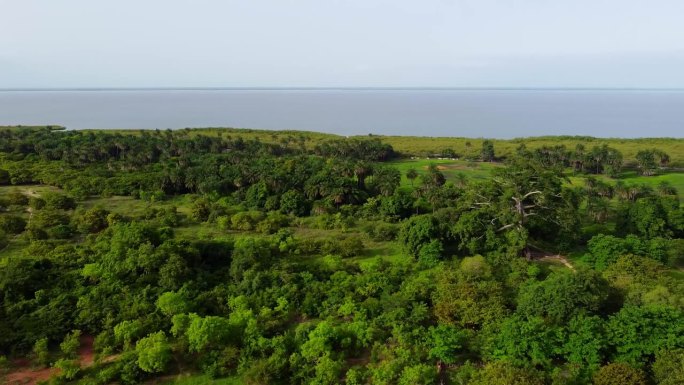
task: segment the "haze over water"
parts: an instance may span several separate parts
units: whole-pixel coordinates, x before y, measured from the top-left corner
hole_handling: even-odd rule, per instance
[[[290,129],[316,131],[345,135],[369,134],[390,135],[487,137],[496,138],[548,135],[586,135],[600,137],[684,137],[684,90],[502,90],[430,89],[200,89],[193,90],[4,91],[0,91],[0,125],[32,125],[59,124],[71,129],[101,128],[150,129],[197,127],[233,127],[267,129]]]

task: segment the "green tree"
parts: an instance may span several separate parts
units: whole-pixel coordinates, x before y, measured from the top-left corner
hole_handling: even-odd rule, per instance
[[[440,321],[449,324],[455,324],[463,328],[478,329],[488,325],[500,322],[507,314],[506,302],[502,285],[494,279],[491,268],[482,256],[463,258],[458,270],[446,269],[437,275],[437,284],[433,300],[435,314]]]
[[[544,281],[530,283],[521,288],[517,301],[518,305],[517,312],[528,317],[541,317],[551,323],[559,325],[581,312],[597,313],[608,297],[608,285],[599,275],[591,271],[580,271],[574,272],[562,271],[551,273]]]
[[[654,175],[658,166],[656,159],[656,155],[655,150],[640,150],[636,155],[637,164],[640,170],[641,175],[648,176]]]
[[[100,207],[95,207],[82,213],[77,219],[77,226],[79,230],[83,233],[96,233],[103,230],[108,227],[108,223],[107,218],[110,212]]]
[[[422,364],[418,364],[416,365],[404,367],[398,382],[399,385],[431,385],[436,384],[437,376],[437,371],[434,365]]]
[[[168,316],[173,316],[177,314],[187,313],[190,309],[190,305],[186,297],[186,293],[182,291],[177,292],[166,292],[159,296],[156,303],[158,309],[164,314]]]
[[[145,371],[151,373],[160,372],[164,372],[168,363],[171,358],[171,349],[166,336],[161,330],[160,332],[153,333],[137,341],[135,349],[138,356],[137,362],[140,368]]]
[[[74,330],[65,336],[63,342],[59,345],[62,352],[67,358],[74,359],[78,356],[78,351],[80,347],[81,330]]]
[[[652,368],[655,380],[658,385],[675,385],[684,384],[684,349],[675,349],[673,350],[663,350],[657,353]]]
[[[433,240],[428,243],[421,246],[418,255],[418,260],[421,266],[428,268],[435,266],[439,260],[443,258],[443,249],[442,242],[438,240]]]
[[[61,359],[56,361],[54,365],[55,368],[59,369],[59,377],[68,381],[75,380],[80,373],[81,369],[79,360],[75,359]]]
[[[204,222],[208,220],[210,214],[212,209],[211,204],[206,198],[200,198],[193,203],[191,210],[191,215],[193,219],[199,222]]]
[[[594,374],[593,381],[593,385],[647,385],[648,382],[643,372],[628,365],[623,363],[612,363],[602,367]]]
[[[469,385],[544,385],[543,375],[535,370],[516,367],[506,362],[491,362],[486,365],[476,373]]]
[[[406,176],[410,181],[412,186],[413,186],[414,180],[418,177],[418,173],[417,172],[414,168],[411,168],[406,171]]]
[[[280,196],[280,210],[285,213],[294,215],[299,216],[304,216],[308,213],[309,207],[308,203],[303,195],[299,192],[295,190],[289,190]]]
[[[552,326],[546,324],[542,318],[534,317],[525,319],[515,314],[503,322],[492,344],[485,349],[491,357],[510,362],[517,366],[533,367],[538,366],[549,368],[559,344],[558,337],[558,330]]]
[[[421,215],[419,216],[414,216],[404,221],[400,229],[398,239],[408,254],[416,258],[419,256],[420,249],[426,244],[439,237],[439,231],[438,224],[432,215]]]
[[[216,316],[212,316],[200,317],[191,313],[190,322],[186,334],[189,344],[190,352],[198,352],[224,344],[231,335],[232,329],[230,321],[228,319]]]
[[[495,159],[495,155],[494,144],[491,140],[485,140],[482,142],[481,159],[486,162],[491,162]]]
[[[2,250],[9,245],[9,237],[5,232],[0,230],[0,250]]]
[[[9,171],[8,171],[4,169],[0,169],[0,185],[9,185],[11,180]]]
[[[0,230],[1,230],[9,234],[19,234],[24,231],[26,225],[26,221],[22,218],[15,215],[6,214],[1,216],[0,217]]]
[[[607,327],[608,338],[609,342],[616,350],[616,359],[625,362],[638,365],[650,359],[658,352],[664,349],[684,348],[684,316],[681,311],[667,306],[649,306],[645,307],[625,306],[616,314],[610,317]]]
[[[46,204],[45,207],[49,209],[71,210],[76,208],[76,203],[74,199],[66,195],[58,193],[52,192],[48,192],[43,194],[42,194],[41,198],[44,199]]]
[[[529,238],[533,238],[566,243],[578,235],[579,218],[577,214],[579,202],[569,189],[562,188],[563,177],[560,171],[546,168],[534,160],[515,158],[504,168],[494,169],[491,181],[472,186],[462,204],[468,209],[458,220],[455,230],[461,239],[462,245],[477,242],[506,248],[510,251],[519,252],[523,251],[530,257],[528,246]]]
[[[33,355],[36,362],[40,365],[44,367],[48,366],[50,363],[50,356],[48,348],[48,338],[41,338],[34,343],[33,350]]]
[[[562,349],[566,360],[571,364],[579,368],[580,378],[587,380],[595,370],[599,368],[604,359],[608,345],[605,333],[605,323],[599,316],[588,316],[581,314],[570,320],[566,328],[566,337]]]
[[[384,196],[391,196],[399,186],[401,181],[401,173],[395,167],[376,167],[373,174],[372,181],[372,186],[375,191]]]
[[[443,363],[450,364],[455,363],[458,354],[465,344],[468,335],[469,334],[451,325],[438,325],[438,326],[430,328],[430,347],[429,354],[430,358],[435,359]]]

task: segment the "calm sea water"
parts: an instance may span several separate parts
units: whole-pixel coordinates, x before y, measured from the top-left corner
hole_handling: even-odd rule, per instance
[[[71,129],[98,128],[128,128],[242,127],[246,128],[311,130],[345,135],[362,134],[487,137],[500,138],[545,135],[588,135],[600,137],[684,137],[684,91],[552,90],[135,90],[97,91],[0,91],[0,125],[30,125],[59,124]]]

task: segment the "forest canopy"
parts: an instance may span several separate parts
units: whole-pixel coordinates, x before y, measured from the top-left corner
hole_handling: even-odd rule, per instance
[[[53,384],[132,384],[188,378],[199,381],[230,380],[237,384],[622,384],[684,384],[684,216],[679,185],[652,179],[679,175],[663,149],[644,149],[630,162],[611,144],[527,146],[524,141],[506,156],[497,153],[497,141],[483,141],[468,160],[457,159],[453,151],[441,162],[409,158],[378,137],[312,139],[292,134],[279,140],[243,135],[237,129],[211,136],[200,130],[110,132],[17,128],[0,131],[0,377],[18,381],[28,365],[49,375],[42,379]],[[94,359],[85,359],[84,352],[94,350]]]

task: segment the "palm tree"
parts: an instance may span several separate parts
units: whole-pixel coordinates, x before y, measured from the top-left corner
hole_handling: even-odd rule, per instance
[[[417,172],[414,168],[411,168],[406,171],[406,177],[410,180],[411,184],[412,188],[413,186],[414,180],[418,177],[418,173]]]
[[[360,161],[355,164],[354,169],[354,173],[357,179],[358,187],[360,189],[365,190],[365,179],[373,174],[373,168],[371,164],[364,161]]]

